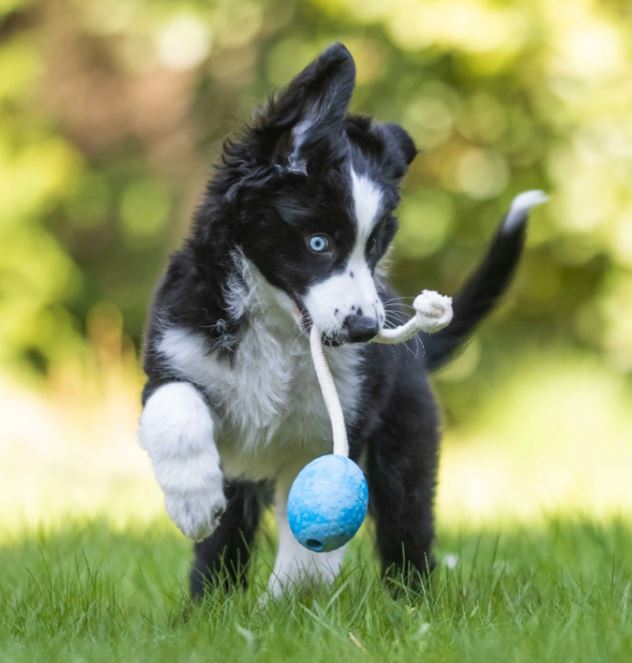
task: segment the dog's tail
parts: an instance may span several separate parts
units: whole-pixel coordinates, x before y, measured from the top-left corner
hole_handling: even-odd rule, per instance
[[[531,208],[546,201],[548,197],[541,191],[534,190],[522,193],[514,199],[509,210],[500,225],[484,259],[453,299],[453,320],[447,327],[435,334],[424,337],[426,364],[429,371],[436,370],[446,363],[462,345],[477,325],[492,309],[511,281],[520,257],[525,240],[527,220]]]

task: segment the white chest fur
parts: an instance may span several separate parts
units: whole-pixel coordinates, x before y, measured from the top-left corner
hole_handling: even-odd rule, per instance
[[[285,473],[293,473],[312,458],[332,450],[331,427],[311,360],[307,336],[299,335],[290,317],[258,297],[255,302],[250,297],[248,322],[232,362],[217,356],[210,348],[203,334],[179,328],[167,328],[157,348],[178,376],[195,384],[205,392],[213,406],[216,440],[225,473],[229,476],[242,476],[254,479],[276,478]],[[343,346],[326,351],[339,393],[347,424],[353,421],[360,393],[359,348],[352,346]]]

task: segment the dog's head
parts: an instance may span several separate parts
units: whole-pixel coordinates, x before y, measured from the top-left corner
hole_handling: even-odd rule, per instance
[[[322,53],[261,111],[255,122],[239,141],[226,143],[220,175],[214,189],[232,209],[236,242],[285,302],[291,302],[296,318],[307,328],[313,321],[328,339],[337,343],[366,341],[373,337],[384,322],[384,309],[376,290],[375,270],[396,232],[397,223],[392,214],[399,197],[399,182],[416,154],[415,144],[399,125],[378,123],[369,118],[347,115],[355,80],[355,66],[351,54],[342,44],[335,44]]]

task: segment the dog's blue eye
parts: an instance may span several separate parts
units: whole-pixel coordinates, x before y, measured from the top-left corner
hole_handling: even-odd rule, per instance
[[[326,235],[320,234],[309,236],[308,245],[311,251],[315,253],[322,253],[327,251],[330,243],[329,239]]]

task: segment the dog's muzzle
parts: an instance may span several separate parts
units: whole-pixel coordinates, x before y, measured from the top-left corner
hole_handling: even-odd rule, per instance
[[[376,318],[369,316],[351,314],[346,317],[343,322],[343,336],[347,342],[356,343],[368,342],[378,334],[379,330],[378,322]]]

